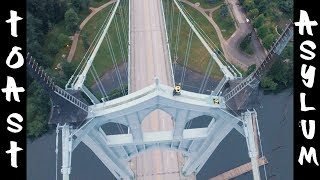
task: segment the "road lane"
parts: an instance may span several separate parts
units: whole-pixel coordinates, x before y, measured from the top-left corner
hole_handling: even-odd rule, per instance
[[[131,39],[131,64],[131,91],[133,92],[155,83],[154,77],[159,77],[160,83],[172,86],[170,79],[171,78],[169,62],[164,29],[164,22],[162,18],[161,0],[131,0],[131,34],[130,32]],[[137,179],[145,180],[164,179],[168,179],[172,180],[179,179],[178,154],[172,151],[154,150],[140,155],[132,162],[136,164],[136,169]],[[143,131],[146,132],[164,130],[169,130],[173,129],[173,123],[170,116],[163,111],[157,110],[148,115],[143,121],[142,126]]]

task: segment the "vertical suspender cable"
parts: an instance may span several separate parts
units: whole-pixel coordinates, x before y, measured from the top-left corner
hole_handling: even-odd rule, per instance
[[[185,79],[185,75],[188,63],[190,51],[191,46],[192,42],[192,40],[193,32],[191,28],[190,27],[188,41],[187,46],[187,50],[186,50],[184,62],[183,69],[181,77],[181,81],[180,82],[182,87],[183,87],[184,79]]]
[[[174,74],[175,74],[177,59],[178,59],[178,55],[177,55],[178,53],[179,43],[181,24],[181,19],[182,15],[183,14],[179,13],[178,22],[176,34],[176,39],[175,46],[174,51],[175,49],[174,57],[173,70]]]
[[[117,23],[117,19],[115,16],[115,19],[114,19],[117,37],[119,44],[121,55],[124,65],[126,63],[125,58],[124,48],[123,47],[121,35],[119,30],[118,21]],[[127,67],[125,67],[126,75],[128,72]]]
[[[111,58],[114,66],[114,70],[115,69],[118,80],[122,94],[124,95],[126,94],[124,88],[123,89],[123,84],[119,70],[115,56],[110,40],[108,33],[107,33],[105,37],[105,39],[107,42],[110,54],[111,54]]]

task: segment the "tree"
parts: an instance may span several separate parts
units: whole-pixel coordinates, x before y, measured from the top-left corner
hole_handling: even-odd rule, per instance
[[[73,9],[77,12],[79,12],[81,8],[81,0],[71,0],[71,2]]]
[[[69,39],[70,40],[68,36],[62,33],[60,33],[57,38],[57,43],[61,49],[62,48],[65,47],[68,43]]]
[[[59,48],[57,44],[53,42],[50,42],[48,46],[48,50],[51,56],[54,56],[59,52]]]
[[[90,4],[90,1],[88,0],[81,0],[81,9],[84,10],[88,9]]]
[[[246,74],[247,77],[249,75],[256,70],[256,64],[253,64],[249,66],[245,74]]]
[[[268,32],[269,34],[269,29],[267,25],[262,25],[264,26],[259,27],[257,31],[259,37],[262,39],[266,36],[267,36]]]
[[[253,8],[255,9],[251,9],[248,13],[248,15],[251,19],[255,19],[259,14],[259,10],[257,8]]]
[[[41,88],[37,82],[33,81],[29,86],[27,91],[28,95],[27,102],[28,106],[27,107],[27,121],[26,119],[27,127],[27,133],[28,137],[37,137],[46,132],[48,127],[47,124],[48,116],[50,109],[49,97],[45,94],[45,91]]]
[[[276,90],[278,84],[273,81],[272,78],[271,78],[268,76],[267,76],[263,78],[261,82],[261,87],[265,89],[266,90],[272,90],[272,91]]]
[[[293,12],[293,1],[291,0],[284,0],[277,2],[279,3],[279,7],[282,11],[288,15],[292,16]]]
[[[86,31],[83,31],[82,34],[82,39],[83,45],[85,49],[88,49],[90,46],[88,39],[88,36]]]
[[[270,3],[270,1],[264,0],[256,0],[255,2],[256,6],[258,9],[260,13],[265,13],[265,12],[267,8]]]
[[[265,18],[263,14],[261,14],[256,18],[254,19],[253,24],[254,27],[257,28],[261,27],[265,21]]]
[[[263,37],[262,42],[263,46],[267,49],[270,49],[272,47],[273,43],[276,39],[275,35],[273,34],[269,34],[264,38]]]
[[[79,21],[78,15],[76,13],[73,8],[70,8],[67,12],[66,10],[65,17],[66,29],[72,34],[79,29],[78,23]]]
[[[63,61],[62,64],[62,69],[64,73],[64,74],[67,79],[71,77],[75,71],[76,67],[77,67],[75,63],[73,62],[75,61],[71,62]]]
[[[254,8],[255,6],[254,1],[252,0],[244,0],[243,5],[246,10],[247,11],[248,11]]]
[[[220,11],[220,17],[223,18],[227,16],[228,16],[228,8],[226,4],[225,4],[221,6]]]

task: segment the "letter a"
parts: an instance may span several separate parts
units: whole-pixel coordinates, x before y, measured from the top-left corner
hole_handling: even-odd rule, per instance
[[[303,10],[300,10],[300,17],[299,22],[295,22],[295,26],[299,26],[299,33],[300,35],[304,35],[304,27],[306,27],[307,31],[308,34],[312,36],[313,36],[312,29],[311,27],[313,26],[317,26],[319,24],[315,21],[310,21],[309,17],[307,12]]]
[[[19,94],[17,93],[22,92],[23,92],[26,90],[22,87],[17,87],[15,81],[13,77],[7,76],[7,86],[6,88],[2,88],[1,91],[4,93],[6,93],[6,99],[9,103],[11,100],[11,93],[13,94],[14,98],[15,101],[20,102],[19,98]]]

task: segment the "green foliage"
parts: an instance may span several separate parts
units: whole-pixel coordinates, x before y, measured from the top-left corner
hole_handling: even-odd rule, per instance
[[[254,1],[252,0],[244,0],[243,5],[246,11],[248,11],[254,8],[255,6]]]
[[[30,137],[37,137],[44,133],[48,128],[47,123],[48,117],[50,110],[50,106],[47,95],[46,95],[44,90],[35,82],[33,82],[28,86],[27,91],[28,95],[27,102],[27,121],[26,119],[27,127],[27,136]]]
[[[75,12],[79,12],[81,7],[81,0],[71,0],[71,7],[70,8],[74,9]]]
[[[289,61],[290,62],[286,62],[279,60],[277,60],[272,67],[269,73],[269,76],[275,81],[279,84],[280,84],[285,87],[287,87],[291,85],[293,81],[293,63]]]
[[[50,42],[48,46],[48,50],[50,54],[50,55],[54,56],[58,53],[59,49],[59,48],[56,43]]]
[[[254,72],[256,69],[256,64],[253,64],[249,66],[245,74],[245,76],[247,76]]]
[[[83,47],[87,50],[90,46],[88,38],[88,35],[86,31],[83,31],[81,37],[82,37]]]
[[[221,6],[220,9],[220,17],[223,18],[229,15],[228,8],[226,4],[225,4]]]
[[[217,24],[221,30],[223,37],[226,39],[230,38],[230,36],[234,33],[236,29],[233,18],[231,16],[228,8],[226,4],[223,4],[221,7],[212,13],[212,17],[213,19]]]
[[[259,14],[259,10],[256,8],[249,10],[248,15],[251,19],[255,19]]]
[[[66,46],[70,40],[68,36],[62,33],[60,33],[57,38],[57,43],[60,49],[61,48],[62,48]]]
[[[278,26],[283,27],[286,22],[287,22],[289,18],[292,19],[293,13],[293,0],[239,0],[239,1],[246,11],[248,16],[253,20],[253,27],[257,29],[257,33],[259,38],[263,40],[263,46],[268,49],[272,45],[271,39],[276,37],[268,34],[276,34],[275,29]]]
[[[276,36],[273,34],[269,34],[264,38],[263,37],[262,42],[264,46],[266,49],[270,49],[272,47],[273,43],[276,39]]]
[[[262,26],[258,28],[257,32],[259,37],[261,38],[265,38],[263,37],[267,36],[268,32],[269,34],[269,29],[268,25],[265,24],[263,25]]]
[[[256,18],[255,18],[253,22],[253,26],[256,28],[261,27],[265,21],[265,18],[263,14],[261,14]]]
[[[63,61],[61,65],[62,67],[63,72],[65,77],[68,79],[72,76],[75,71],[77,67],[77,63],[73,61],[71,62],[67,62],[66,60],[64,61]]]
[[[289,15],[293,14],[293,1],[289,0],[281,0],[283,1],[279,1],[279,8],[284,12]]]
[[[65,22],[67,31],[71,34],[75,33],[79,28],[79,19],[77,13],[73,10],[75,9],[71,8],[67,11],[66,10],[65,17]]]
[[[241,51],[245,52],[246,54],[251,55],[253,54],[253,50],[251,44],[251,33],[249,33],[249,34],[245,36],[245,38],[241,41],[239,46]]]
[[[271,78],[267,76],[263,78],[261,82],[261,87],[265,89],[265,90],[269,90],[273,91],[276,90],[278,84],[271,79],[273,78]]]

